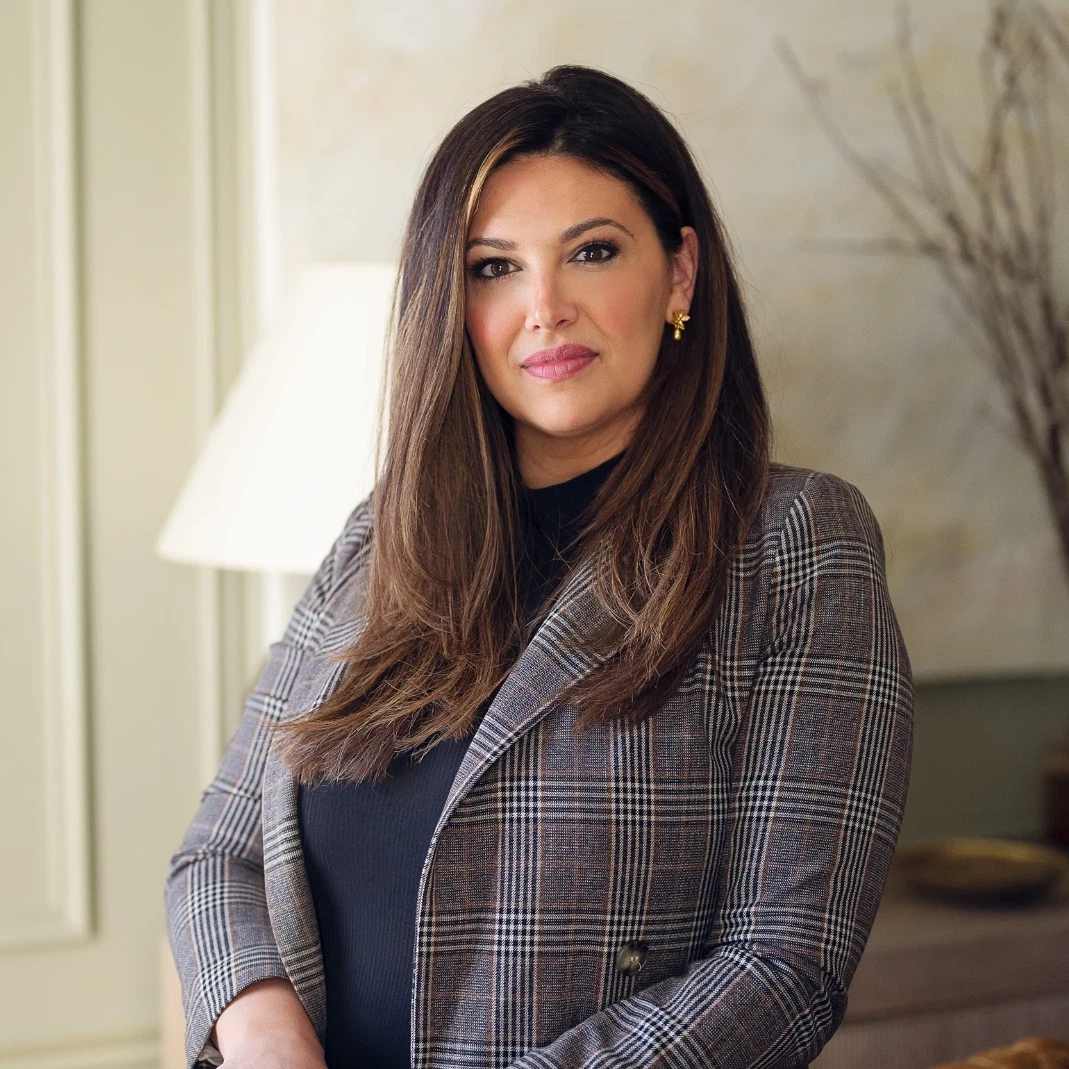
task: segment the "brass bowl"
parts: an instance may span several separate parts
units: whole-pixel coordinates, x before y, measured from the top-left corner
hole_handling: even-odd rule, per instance
[[[896,852],[894,862],[903,879],[917,892],[944,899],[987,904],[1018,904],[1038,899],[1069,877],[1069,856],[1056,849],[1024,841],[975,838],[955,838],[921,845]]]

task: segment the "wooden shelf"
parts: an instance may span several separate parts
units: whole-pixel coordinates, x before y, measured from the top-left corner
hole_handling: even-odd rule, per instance
[[[850,989],[847,1021],[859,1021],[905,1013],[989,1003],[1069,990],[1069,887],[1061,888],[1055,896],[1025,907],[979,907],[929,901],[916,896],[894,879],[885,893],[865,952]]]
[[[1013,907],[980,907],[932,901],[916,896],[893,875],[884,894],[866,949],[850,988],[848,1010],[842,1026],[813,1064],[813,1069],[922,1069],[1035,1033],[1069,1039],[1069,881],[1040,903]]]

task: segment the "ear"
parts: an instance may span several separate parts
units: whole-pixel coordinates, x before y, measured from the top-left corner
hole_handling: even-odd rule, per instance
[[[699,248],[697,234],[693,227],[685,226],[681,228],[682,245],[678,251],[670,255],[671,277],[672,286],[665,312],[665,321],[672,324],[674,314],[680,309],[688,313],[692,301],[699,259]]]

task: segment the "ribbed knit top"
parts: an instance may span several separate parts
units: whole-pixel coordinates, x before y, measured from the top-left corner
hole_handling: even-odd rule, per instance
[[[326,1060],[329,1069],[410,1069],[410,1022],[417,891],[431,836],[465,752],[477,727],[477,722],[462,739],[440,741],[417,762],[407,753],[394,758],[385,779],[377,783],[327,784],[301,788],[298,806],[302,843],[323,953],[327,1006]],[[530,620],[563,575],[580,514],[619,459],[620,453],[592,469],[562,483],[536,489],[521,488],[520,509],[524,551],[519,580],[524,615]],[[494,695],[482,706],[480,721]]]

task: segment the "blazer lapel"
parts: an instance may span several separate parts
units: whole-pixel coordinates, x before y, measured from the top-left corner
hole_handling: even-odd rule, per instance
[[[505,749],[551,710],[554,697],[569,683],[585,676],[597,665],[596,657],[575,645],[587,622],[601,610],[593,591],[594,559],[589,559],[573,575],[495,695],[465,753],[434,830],[422,872],[417,901],[421,909],[427,872],[441,829],[466,792]],[[265,889],[278,949],[290,978],[321,1039],[325,1037],[325,993],[322,958],[316,918],[301,847],[298,811],[298,784],[272,744],[266,760],[263,787],[263,829]],[[287,720],[306,714],[327,699],[341,681],[344,665],[310,653],[311,663],[296,682],[286,715]],[[337,623],[328,624],[318,653],[343,647],[353,641],[367,622],[358,611],[359,597],[349,592],[332,612]]]
[[[564,686],[585,676],[596,667],[597,658],[576,644],[589,620],[601,610],[593,590],[594,560],[589,559],[572,576],[495,695],[465,753],[432,836],[429,857],[441,829],[461,799],[479,777],[506,748],[547,714],[553,706],[553,699]]]

